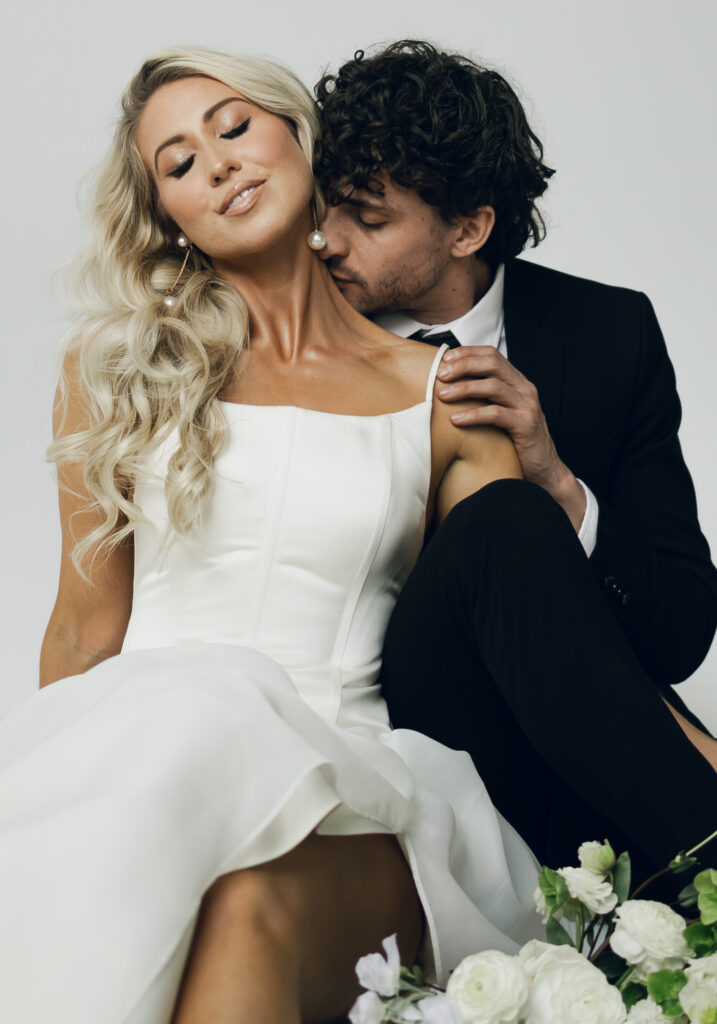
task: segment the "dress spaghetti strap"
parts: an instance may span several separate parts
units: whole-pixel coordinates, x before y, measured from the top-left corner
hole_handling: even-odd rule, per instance
[[[431,367],[427,383],[425,401],[432,402],[434,388],[436,376],[445,351],[449,348],[449,345],[444,343],[440,347],[437,352]]]

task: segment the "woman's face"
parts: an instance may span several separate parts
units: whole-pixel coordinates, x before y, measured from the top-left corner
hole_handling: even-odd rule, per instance
[[[240,260],[244,256],[265,252],[285,241],[292,230],[307,231],[307,210],[313,187],[309,165],[294,135],[282,119],[249,102],[231,88],[211,78],[198,77],[179,80],[160,87],[149,100],[139,122],[137,141],[143,160],[156,185],[161,206],[183,233],[218,264]]]

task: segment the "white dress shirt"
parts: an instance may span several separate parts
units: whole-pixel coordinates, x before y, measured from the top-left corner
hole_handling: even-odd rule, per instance
[[[408,337],[419,330],[425,331],[424,340],[437,333],[451,331],[462,346],[489,345],[497,349],[500,354],[508,358],[504,321],[503,297],[504,293],[504,267],[502,263],[498,268],[491,286],[478,302],[462,316],[447,324],[423,324],[402,313],[389,311],[377,314],[374,318],[375,322],[388,331],[403,337]],[[584,482],[578,479],[586,498],[586,508],[578,536],[588,558],[593,551],[596,543],[599,509],[596,498]]]

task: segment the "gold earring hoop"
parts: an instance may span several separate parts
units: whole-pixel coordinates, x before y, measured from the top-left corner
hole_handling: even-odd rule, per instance
[[[179,272],[173,283],[166,292],[163,301],[165,306],[172,309],[176,304],[176,299],[173,294],[174,291],[185,270],[190,253],[193,248],[192,243],[182,234],[177,237],[177,245],[181,248],[186,250],[183,262]]]
[[[314,202],[312,200],[312,213],[314,224],[314,229],[309,235],[307,239],[307,243],[310,248],[315,251],[319,251],[325,247],[327,243],[326,235],[319,229],[317,216]]]

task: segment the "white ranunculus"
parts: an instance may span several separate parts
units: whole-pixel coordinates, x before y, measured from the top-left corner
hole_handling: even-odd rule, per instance
[[[597,875],[602,875],[613,869],[616,862],[616,857],[609,841],[605,840],[604,844],[597,841],[585,842],[579,847],[578,856],[581,867]]]
[[[427,1024],[463,1024],[457,1010],[445,993],[420,1000],[416,1005],[421,1013],[420,1020]]]
[[[703,958],[694,960],[685,970],[688,980],[687,984],[679,994],[679,1000],[689,1019],[694,1024],[701,1024],[707,1020],[710,1024],[717,1019],[717,953]],[[711,1012],[712,1016],[706,1016]]]
[[[567,867],[558,869],[557,873],[565,880],[571,897],[581,902],[593,914],[603,915],[611,912],[616,907],[618,898],[613,889],[611,884],[595,873],[583,867]]]
[[[633,1005],[627,1017],[627,1024],[687,1024],[687,1019],[682,1015],[676,1018],[667,1018],[659,1005],[654,1002],[651,998],[648,997]]]
[[[395,933],[382,941],[382,945],[386,954],[385,958],[379,953],[369,954],[359,959],[356,965],[356,974],[360,983],[364,988],[384,996],[390,997],[395,995],[398,989],[401,966],[399,953]]]
[[[629,900],[617,909],[615,929],[610,939],[610,944],[614,952],[635,968],[635,976],[644,981],[650,973],[663,969],[682,969],[690,953],[684,938],[685,922],[682,917],[663,903],[644,900]]]
[[[539,940],[531,940],[519,951],[519,956],[529,980],[533,982],[545,972],[571,963],[581,965],[591,966],[584,956],[573,947],[568,945],[555,945]]]
[[[380,1024],[383,1019],[385,1006],[377,994],[373,991],[366,991],[358,998],[349,1012],[349,1019],[352,1024]]]
[[[530,989],[525,1024],[625,1024],[626,1014],[622,998],[618,990],[609,984],[602,972],[578,953],[579,961],[567,956],[562,961],[545,959],[542,969],[538,969]],[[569,947],[555,947],[563,950]]]
[[[449,979],[446,991],[448,997],[457,1010],[462,1024],[517,1024],[522,1014],[528,994],[528,980],[520,959],[498,951],[488,950],[466,957],[458,966]]]
[[[541,915],[544,925],[548,920],[549,914],[545,896],[540,887],[540,885],[538,885],[535,890],[533,896],[537,912]]]

